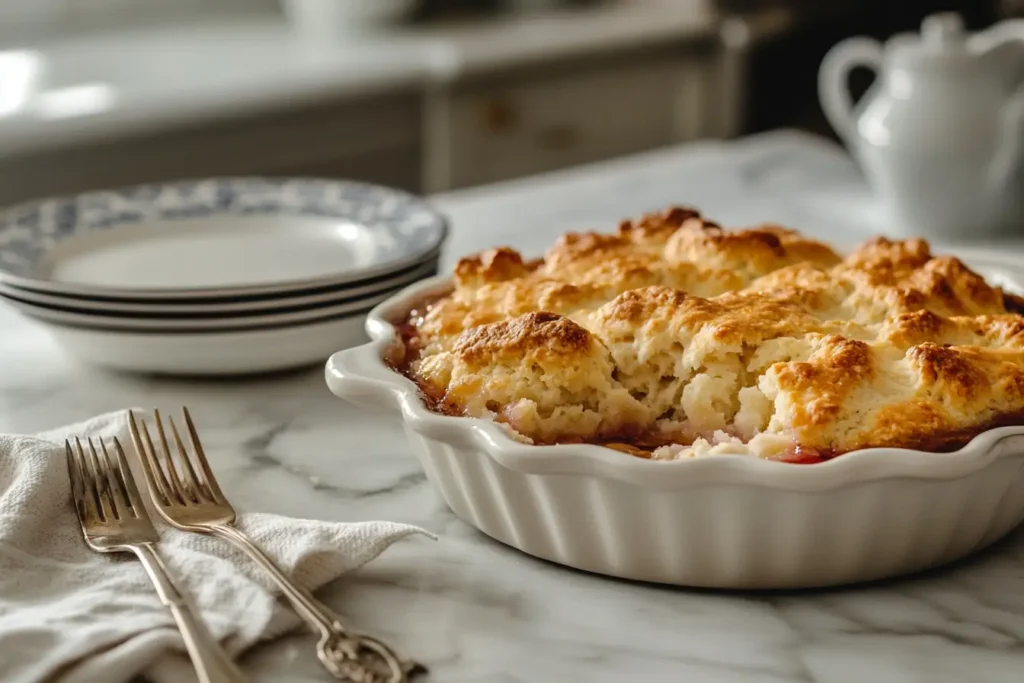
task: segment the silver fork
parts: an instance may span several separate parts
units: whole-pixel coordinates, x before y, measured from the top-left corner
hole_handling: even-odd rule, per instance
[[[173,419],[167,419],[176,448],[178,464],[172,454],[159,410],[153,413],[160,449],[155,448],[145,421],[129,413],[129,423],[134,444],[142,462],[156,510],[172,525],[180,529],[214,535],[227,540],[244,552],[270,575],[299,616],[320,635],[317,650],[318,657],[327,670],[338,679],[364,683],[406,683],[411,676],[427,671],[419,663],[403,661],[386,643],[369,636],[349,631],[336,614],[312,596],[310,592],[294,584],[269,556],[233,525],[236,518],[235,510],[223,494],[210,467],[193,421],[187,409],[183,408],[183,415],[193,453],[190,457]]]
[[[70,441],[65,442],[68,469],[74,503],[86,543],[92,550],[103,553],[133,552],[140,560],[152,581],[161,600],[170,610],[178,626],[201,683],[241,683],[244,679],[241,673],[193,611],[170,577],[154,546],[159,536],[143,504],[120,443],[115,436],[113,443],[116,456],[112,457],[104,440],[99,438],[101,458],[91,438],[87,440],[89,451],[87,455],[78,437],[73,448]]]

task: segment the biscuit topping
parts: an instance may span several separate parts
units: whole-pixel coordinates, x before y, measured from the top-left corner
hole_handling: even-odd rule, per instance
[[[950,450],[993,425],[1024,421],[1024,322],[1020,300],[993,287],[955,258],[933,256],[926,241],[873,238],[843,259],[827,245],[775,224],[727,231],[688,208],[677,207],[622,223],[614,234],[570,233],[558,240],[540,260],[530,262],[506,247],[461,260],[455,270],[455,289],[408,321],[410,351],[404,370],[451,411],[496,419],[537,443],[593,441],[627,452],[658,458],[685,458],[717,453],[741,453],[796,462],[817,462],[850,450],[878,446]]]

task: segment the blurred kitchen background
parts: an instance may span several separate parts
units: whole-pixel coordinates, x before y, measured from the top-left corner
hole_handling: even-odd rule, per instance
[[[0,5],[0,205],[36,196],[142,182],[211,175],[308,175],[364,179],[427,193],[467,187],[606,159],[700,138],[727,138],[779,127],[795,127],[831,135],[818,106],[815,74],[828,47],[856,33],[884,38],[900,30],[917,30],[923,16],[942,9],[960,12],[971,29],[1024,13],[1024,0],[561,0],[1,0]]]

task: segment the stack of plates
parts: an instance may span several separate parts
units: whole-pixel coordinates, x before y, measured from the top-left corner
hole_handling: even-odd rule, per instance
[[[182,374],[232,374],[278,370],[321,362],[337,349],[362,342],[365,313],[406,286],[436,273],[440,251],[447,233],[446,219],[418,198],[390,188],[343,181],[250,178],[205,180],[143,186],[40,201],[0,212],[0,298],[45,327],[68,353],[98,365],[133,371]]]

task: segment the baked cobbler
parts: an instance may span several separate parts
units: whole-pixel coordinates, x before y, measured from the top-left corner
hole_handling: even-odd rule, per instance
[[[978,433],[997,425],[1024,423],[1024,318],[1021,300],[990,285],[954,257],[933,256],[925,240],[872,239],[844,258],[824,244],[777,225],[727,231],[688,208],[676,208],[622,223],[615,234],[566,234],[539,260],[527,261],[510,248],[498,248],[458,262],[452,291],[412,311],[403,327],[404,353],[395,364],[417,382],[433,409],[447,413],[493,419],[506,425],[514,437],[535,443],[594,442],[645,457],[667,460],[730,452],[800,462],[817,462],[851,450],[880,446],[940,451],[956,449]]]

